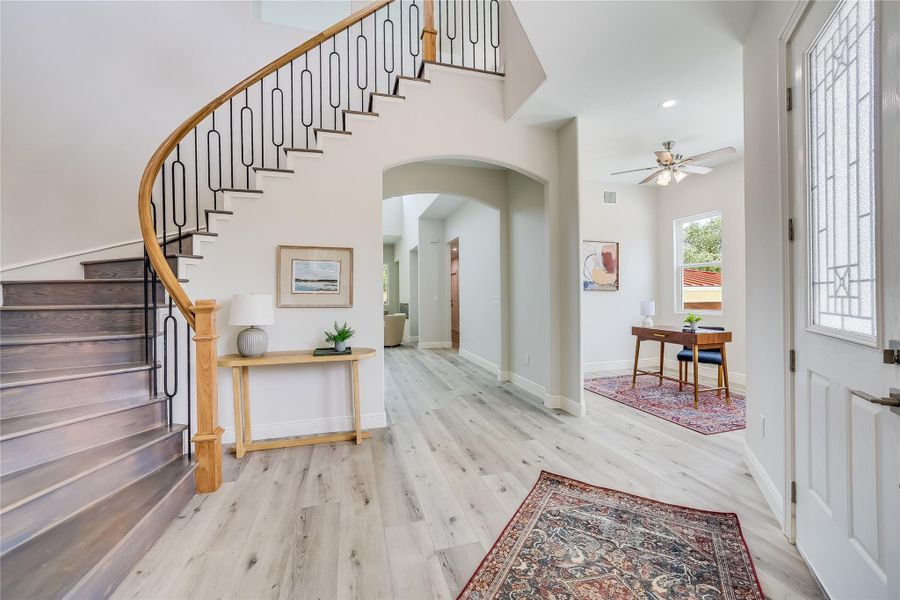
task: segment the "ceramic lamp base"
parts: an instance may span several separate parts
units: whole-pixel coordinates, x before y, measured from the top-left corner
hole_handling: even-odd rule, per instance
[[[653,320],[652,318],[648,316],[649,317],[644,317],[642,324],[643,327],[653,327]]]
[[[241,331],[238,335],[237,340],[237,347],[239,354],[245,357],[257,357],[261,356],[266,352],[268,343],[267,335],[265,331],[255,326],[251,327]]]

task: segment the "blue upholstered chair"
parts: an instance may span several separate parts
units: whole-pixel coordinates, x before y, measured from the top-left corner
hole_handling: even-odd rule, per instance
[[[713,364],[717,365],[718,377],[718,387],[722,387],[723,383],[723,378],[722,355],[720,350],[716,349],[702,349],[698,351],[698,362],[702,364]],[[676,355],[679,362],[679,391],[683,390],[683,384],[687,382],[689,373],[690,366],[693,362],[693,348],[683,345],[683,349]],[[725,327],[710,326],[697,328],[712,331],[724,331]],[[717,395],[721,395],[721,391],[717,391]]]

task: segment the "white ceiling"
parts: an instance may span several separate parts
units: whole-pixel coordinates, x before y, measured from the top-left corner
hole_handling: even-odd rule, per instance
[[[440,220],[444,219],[454,212],[469,200],[465,198],[440,193],[422,214],[421,218]]]
[[[652,152],[660,149],[664,140],[676,140],[675,150],[687,156],[726,146],[734,146],[739,151],[731,159],[742,156],[743,133],[742,100],[742,45],[758,3],[746,1],[631,1],[590,2],[514,0],[514,7],[548,77],[515,116],[533,123],[556,124],[578,115],[582,178],[617,184],[637,184],[647,173],[609,177],[610,172],[655,165]],[[660,109],[658,103],[670,98],[679,100],[674,108]]]

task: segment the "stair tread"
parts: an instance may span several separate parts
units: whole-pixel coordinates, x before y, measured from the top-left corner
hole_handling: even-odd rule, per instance
[[[5,441],[12,438],[62,426],[68,424],[122,411],[133,408],[162,401],[164,397],[154,397],[149,394],[141,396],[98,402],[71,407],[0,419],[0,441]]]
[[[75,586],[121,542],[194,468],[186,458],[178,458],[144,478],[77,514],[9,552],[3,558],[4,577],[2,590],[4,596],[22,598],[59,598]]]
[[[144,283],[145,278],[97,278],[95,279],[60,279],[38,280],[4,280],[0,281],[0,285],[33,284],[101,284],[105,283],[109,284],[116,283]],[[183,283],[188,282],[187,278],[178,280]],[[149,279],[145,281],[149,283]]]
[[[48,333],[26,334],[18,334],[4,335],[0,340],[0,347],[29,345],[34,344],[47,344],[77,342],[85,342],[130,339],[136,339],[145,337],[143,333],[117,333],[113,332],[103,333],[84,332],[80,333],[62,334]]]
[[[131,303],[129,304],[115,304],[57,305],[8,305],[0,306],[0,311],[41,311],[52,310],[56,311],[69,310],[110,310],[143,309],[144,303],[137,304]],[[157,304],[156,308],[164,308],[165,304]]]
[[[65,482],[86,474],[113,460],[127,455],[141,448],[165,438],[175,433],[180,433],[187,429],[185,425],[161,426],[142,432],[96,447],[85,450],[20,471],[0,478],[0,511],[5,512],[11,507],[18,505],[32,497],[43,493]]]
[[[151,365],[145,362],[132,362],[98,366],[83,366],[8,372],[0,374],[0,389],[45,383],[103,375],[150,369]]]
[[[127,257],[82,261],[80,265],[89,265],[138,260],[143,260],[144,256],[136,256],[132,257]],[[192,258],[199,259],[203,256],[181,253],[168,253],[164,256],[167,258]]]

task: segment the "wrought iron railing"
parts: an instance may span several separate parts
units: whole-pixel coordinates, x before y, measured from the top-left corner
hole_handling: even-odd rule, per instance
[[[198,372],[203,364],[204,377],[215,377],[215,334],[197,328],[197,305],[188,297],[168,261],[196,251],[188,243],[189,235],[206,232],[211,211],[221,210],[225,191],[253,189],[255,170],[283,170],[287,152],[313,149],[318,131],[345,131],[345,114],[370,112],[371,93],[394,94],[399,77],[419,77],[425,62],[436,62],[494,72],[500,72],[500,0],[379,0],[317,35],[240,82],[192,115],[162,143],[147,164],[140,184],[138,209],[145,248],[145,323],[147,359],[163,367],[152,392],[162,392],[168,399],[171,424],[175,400],[184,391],[190,435],[193,418],[191,404],[191,329],[198,345],[196,355]],[[199,380],[195,383],[198,397],[197,432],[193,438],[201,457],[215,454],[221,430],[203,408],[215,400],[215,382]],[[202,483],[198,474],[198,491],[211,491],[219,485]],[[168,298],[157,298],[157,281],[162,283]],[[202,311],[214,310],[214,303],[204,301]],[[204,451],[198,445],[213,444]]]

